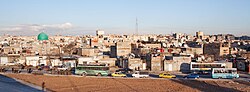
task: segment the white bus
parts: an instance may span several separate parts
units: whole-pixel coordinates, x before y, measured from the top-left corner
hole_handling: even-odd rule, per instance
[[[226,64],[224,63],[201,63],[191,62],[190,65],[190,70],[212,70],[212,68],[225,68],[226,66]]]
[[[237,68],[213,68],[212,71],[212,78],[239,78],[239,74],[237,74]]]

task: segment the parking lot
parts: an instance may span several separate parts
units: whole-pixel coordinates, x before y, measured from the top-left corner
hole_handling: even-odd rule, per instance
[[[52,71],[40,70],[42,71],[35,69],[33,70],[32,70],[31,74],[36,74],[34,73],[38,74],[53,75],[66,75],[76,76],[80,77],[80,75],[75,75],[74,72],[75,71],[71,71],[65,72],[63,71],[59,72],[61,71],[55,72],[53,73]],[[188,75],[188,74],[180,72],[167,72],[169,73],[176,76],[176,79],[186,79],[188,78],[183,78]],[[159,78],[159,74],[164,72],[160,71],[156,72],[150,72],[149,70],[149,78],[152,79],[162,79],[160,78]],[[237,80],[249,81],[250,77],[250,75],[246,73],[240,72],[240,76]],[[203,74],[205,75],[199,74],[199,78],[197,79],[202,80],[217,80],[211,78],[211,74]],[[18,73],[24,74],[28,74],[28,70],[26,69],[17,69],[18,71]],[[13,73],[12,68],[6,68],[4,73]],[[133,78],[132,74],[133,72],[129,73],[126,73],[126,78]],[[110,75],[106,76],[102,76],[102,77],[109,78],[109,77],[114,78]],[[89,77],[97,77],[95,76],[86,76]],[[110,72],[111,75],[114,72]],[[192,79],[191,77],[190,79]],[[230,80],[229,78],[228,80]]]

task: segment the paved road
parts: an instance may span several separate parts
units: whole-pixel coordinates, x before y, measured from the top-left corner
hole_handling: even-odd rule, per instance
[[[0,74],[0,91],[3,92],[42,92],[42,91],[29,86],[23,84],[11,78],[6,77]]]

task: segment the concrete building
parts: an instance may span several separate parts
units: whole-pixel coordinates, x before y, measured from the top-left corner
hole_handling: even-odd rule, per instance
[[[48,65],[47,58],[46,56],[26,56],[25,60],[26,58],[26,65],[31,66],[29,65],[33,66],[44,65],[44,66]]]
[[[72,56],[62,56],[60,60],[64,63],[63,64],[66,68],[75,67],[76,65],[77,58]]]
[[[149,48],[133,48],[132,51],[132,53],[136,55],[137,56],[141,56],[145,55],[150,52],[151,52],[151,49]]]
[[[115,64],[116,58],[109,58],[105,59],[101,59],[97,61],[97,63],[104,64],[107,66],[111,67],[115,67]]]
[[[214,59],[217,60],[221,59],[220,58],[220,56],[226,55],[230,54],[229,47],[230,49],[230,44],[227,42],[223,42],[225,43],[212,43],[204,44],[204,50],[203,50],[205,55],[214,55]]]
[[[150,62],[149,60],[150,64],[149,66],[151,67],[149,67],[151,71],[162,71],[162,62],[164,58],[159,56],[156,57],[152,56],[151,55],[151,59]]]
[[[118,42],[114,45],[116,46],[111,46],[111,54],[110,52],[111,56],[112,57],[123,56],[127,56],[130,52],[131,54],[131,43],[129,42]]]
[[[128,65],[130,69],[137,70],[145,70],[146,68],[146,64],[144,63],[143,62],[140,58],[129,58],[128,61]]]
[[[181,39],[184,35],[185,34],[179,33],[174,33],[173,36],[175,39]]]
[[[56,67],[64,65],[63,64],[63,62],[59,59],[50,59],[51,63],[51,66]]]
[[[183,54],[184,53],[187,55],[199,55],[203,54],[203,48],[181,48]]]
[[[78,65],[86,65],[91,63],[89,62],[94,62],[96,61],[92,58],[94,57],[79,57],[77,61],[78,61]]]
[[[90,57],[91,56],[97,56],[99,54],[100,50],[97,48],[79,48],[78,51],[78,55]]]
[[[162,48],[161,43],[146,43],[142,45],[146,48],[161,48],[161,46]]]
[[[0,65],[6,65],[8,62],[8,57],[6,56],[1,56],[0,59]]]
[[[164,66],[164,71],[180,71],[185,72],[189,71],[190,64],[191,60],[191,57],[189,56],[167,56],[165,57]]]
[[[128,68],[129,67],[128,62],[128,58],[124,57],[120,57],[116,59],[118,60],[115,61],[115,65],[119,67],[120,68]]]
[[[196,37],[199,39],[203,39],[204,37],[204,33],[200,31],[196,32]]]
[[[115,65],[116,58],[102,58],[100,59],[96,57],[79,57],[77,61],[78,61],[78,65],[89,65],[93,64],[97,65],[100,64],[98,65],[102,64],[107,66],[114,67]]]
[[[238,58],[234,61],[233,66],[239,70],[240,71],[248,71],[249,69],[250,61],[244,58]]]
[[[102,38],[104,35],[104,31],[98,30],[96,32],[96,36],[98,36],[98,38]]]

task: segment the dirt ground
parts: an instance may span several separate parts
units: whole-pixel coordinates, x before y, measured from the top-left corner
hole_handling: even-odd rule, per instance
[[[97,92],[95,91],[104,92],[102,91],[109,92],[197,92],[201,91],[208,92],[227,92],[248,91],[250,92],[250,86],[249,82],[238,81],[234,80],[205,80],[207,81],[201,80],[193,80],[171,79],[142,79],[120,78],[104,78],[86,77],[64,76],[54,76],[40,75],[18,74],[5,74],[6,76],[18,79],[23,80],[30,83],[41,86],[43,81],[44,82],[47,89],[58,92],[81,92],[92,91]]]

